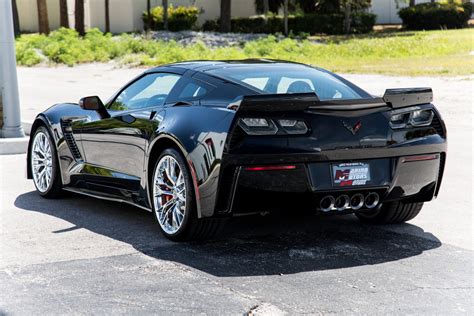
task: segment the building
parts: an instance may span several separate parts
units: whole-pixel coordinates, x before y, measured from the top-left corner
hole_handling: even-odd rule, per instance
[[[139,31],[143,30],[142,13],[146,10],[147,0],[110,0],[110,25],[112,33]],[[400,8],[407,6],[406,2],[393,0],[372,0],[372,6],[369,11],[377,14],[377,24],[395,24],[402,23],[397,13]],[[207,20],[218,18],[220,13],[220,0],[169,0],[170,5],[178,6],[182,5],[185,6],[194,5],[200,9],[201,13],[198,19],[199,26]],[[38,32],[38,22],[36,0],[16,0],[18,6],[20,25],[22,32]],[[105,0],[85,0],[85,20],[86,28],[98,27],[99,29],[104,30],[105,10]],[[232,0],[232,16],[239,17],[248,17],[256,14],[254,0]],[[49,23],[52,30],[59,27],[59,0],[47,0]],[[74,26],[74,0],[68,0],[68,12],[70,25]],[[151,7],[161,5],[162,0],[151,0]],[[418,0],[417,3],[428,2],[430,0]]]

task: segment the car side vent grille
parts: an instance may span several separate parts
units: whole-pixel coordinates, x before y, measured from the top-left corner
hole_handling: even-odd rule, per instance
[[[245,136],[245,132],[238,126],[236,126],[233,131],[230,139],[228,145],[228,150],[231,150],[238,146]]]
[[[67,121],[63,121],[62,124],[62,129],[64,137],[65,140],[75,160],[82,160],[82,156],[80,152],[76,142],[73,135],[72,130],[71,123]]]
[[[441,184],[444,172],[446,158],[446,154],[445,153],[441,153],[440,156],[440,162],[438,176],[438,182],[435,194],[437,196],[439,192],[440,188],[440,184]]]
[[[437,133],[443,137],[445,136],[442,126],[442,125],[437,115],[436,114],[433,118],[431,125],[436,131]]]

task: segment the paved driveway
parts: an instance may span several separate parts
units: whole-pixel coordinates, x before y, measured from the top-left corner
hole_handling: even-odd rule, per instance
[[[311,313],[384,314],[473,314],[472,165],[472,81],[464,79],[418,78],[350,75],[346,76],[372,93],[381,93],[385,87],[430,86],[435,87],[435,99],[448,123],[450,144],[445,181],[439,199],[427,204],[420,215],[408,224],[380,227],[362,225],[352,216],[317,217],[302,215],[240,218],[229,222],[221,239],[205,242],[178,244],[167,241],[159,233],[151,214],[129,206],[70,194],[61,200],[44,200],[33,191],[33,183],[24,179],[24,155],[0,156],[1,231],[0,270],[0,313],[31,314],[97,313],[170,313],[241,314],[254,310],[261,314],[284,312],[295,314]],[[104,98],[140,70],[134,69],[111,70],[109,65],[90,65],[74,68],[19,68],[23,117],[30,118],[45,105],[61,101],[76,101],[80,96],[97,94]]]

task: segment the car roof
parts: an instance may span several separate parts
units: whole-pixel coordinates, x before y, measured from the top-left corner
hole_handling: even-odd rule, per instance
[[[258,72],[258,65],[263,65],[274,64],[277,68],[279,64],[281,66],[296,65],[300,65],[307,66],[307,65],[299,63],[287,61],[270,59],[245,59],[243,60],[200,60],[181,62],[174,63],[160,66],[153,68],[149,70],[150,72],[157,71],[165,67],[178,68],[197,71],[204,72],[210,69],[215,69],[241,66],[250,65],[250,64],[255,67]]]

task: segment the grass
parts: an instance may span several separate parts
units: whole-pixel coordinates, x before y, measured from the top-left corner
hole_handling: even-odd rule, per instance
[[[474,74],[474,29],[434,31],[376,33],[346,37],[342,36],[316,37],[301,41],[286,39],[279,41],[273,36],[246,43],[243,47],[224,47],[212,49],[200,42],[186,47],[173,41],[163,42],[126,34],[115,36],[104,34],[96,29],[90,30],[84,38],[79,37],[75,31],[68,29],[60,29],[47,36],[35,34],[23,35],[16,41],[17,59],[18,65],[33,66],[39,64],[64,64],[72,66],[78,63],[116,61],[127,66],[150,66],[186,60],[201,59],[224,59],[269,58],[289,60],[316,65],[336,72],[353,73],[371,73],[403,75],[445,75],[449,76]]]

